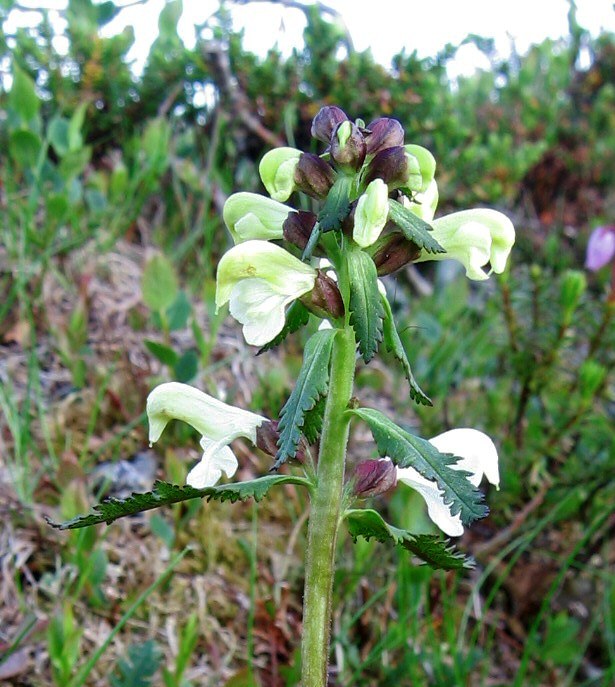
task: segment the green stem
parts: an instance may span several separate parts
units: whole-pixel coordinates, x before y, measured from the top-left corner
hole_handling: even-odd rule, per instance
[[[347,327],[337,331],[333,346],[329,388],[324,417],[316,479],[311,505],[306,561],[302,647],[302,687],[326,687],[332,607],[332,590],[337,536],[342,505],[345,461],[350,419],[346,412],[352,395],[355,366],[355,338],[353,328]]]

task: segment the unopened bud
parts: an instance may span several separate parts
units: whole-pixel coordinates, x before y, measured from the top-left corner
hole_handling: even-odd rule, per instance
[[[576,270],[568,270],[564,276],[562,281],[560,295],[560,300],[563,312],[563,320],[570,321],[574,312],[578,306],[580,300],[586,289],[587,283],[586,278],[584,273]]]
[[[329,277],[322,271],[318,270],[313,290],[300,298],[305,306],[319,316],[328,317],[339,318],[343,316],[345,312],[343,300],[337,285],[335,281]]]
[[[317,216],[313,212],[300,211],[289,213],[283,224],[283,236],[285,240],[302,249],[305,249],[317,220]]]
[[[280,434],[279,431],[279,422],[274,420],[268,421],[262,423],[256,430],[256,445],[260,450],[269,455],[275,457],[279,452],[278,443]],[[305,450],[300,443],[295,456],[296,460],[302,464],[305,459]]]
[[[408,144],[403,147],[407,154],[411,155],[418,162],[419,170],[422,180],[420,192],[426,192],[435,177],[436,164],[436,160],[429,150],[421,146],[413,144]]]
[[[423,184],[419,162],[416,157],[407,152],[402,145],[385,149],[376,154],[369,164],[365,180],[369,183],[375,179],[380,178],[387,184],[390,190],[402,187],[407,188],[414,192],[420,192]]]
[[[294,175],[299,159],[302,154],[299,150],[288,147],[280,147],[271,150],[264,155],[259,165],[259,172],[262,181],[267,191],[273,199],[282,202],[286,201],[295,189]]]
[[[256,430],[256,446],[262,451],[272,456],[276,456],[278,450],[277,443],[279,438],[278,421],[264,421]]]
[[[380,459],[378,460],[368,460],[360,462],[356,467],[354,475],[354,482],[353,491],[354,495],[360,498],[367,498],[381,494],[389,490],[396,485],[397,477],[397,469],[390,459]]]
[[[400,232],[393,232],[381,238],[372,246],[372,258],[377,268],[378,276],[385,276],[392,273],[418,258],[421,252],[420,248],[414,243],[405,238]]]
[[[339,107],[333,106],[324,106],[317,114],[313,120],[311,128],[311,135],[316,138],[330,145],[333,134],[340,123],[348,120],[347,115]]]
[[[402,146],[404,141],[404,131],[399,121],[391,118],[378,118],[369,124],[367,128],[368,133],[366,137],[367,154],[372,155],[391,147]]]
[[[344,169],[357,170],[362,166],[366,155],[366,145],[364,137],[360,129],[356,125],[348,120],[340,123],[331,139],[331,156],[335,163]]]
[[[353,238],[356,243],[363,248],[370,246],[378,239],[386,223],[389,209],[388,189],[385,183],[380,179],[374,179],[367,187],[365,192],[359,199],[356,207],[354,219]]]
[[[332,186],[335,180],[335,173],[331,166],[324,160],[318,156],[310,153],[303,153],[300,158],[294,170],[294,184],[297,189],[315,198],[325,198]]]

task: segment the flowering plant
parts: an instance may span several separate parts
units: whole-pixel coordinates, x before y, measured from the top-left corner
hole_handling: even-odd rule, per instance
[[[167,383],[152,390],[147,403],[151,442],[157,441],[169,420],[178,419],[193,425],[201,435],[202,458],[188,475],[186,488],[159,482],[153,492],[97,505],[92,513],[60,525],[66,529],[112,520],[125,514],[191,498],[260,499],[277,484],[292,483],[307,488],[311,501],[307,546],[302,644],[302,687],[322,687],[326,684],[335,552],[341,525],[345,523],[352,538],[373,538],[399,546],[430,565],[447,569],[466,567],[472,563],[438,536],[412,533],[388,524],[375,509],[359,507],[363,499],[384,493],[401,481],[423,496],[429,517],[447,536],[459,536],[466,526],[489,512],[477,487],[484,475],[495,486],[499,481],[497,450],[489,437],[473,428],[454,429],[427,441],[400,427],[380,411],[362,406],[352,397],[357,354],[367,365],[383,346],[395,356],[408,381],[410,398],[419,404],[432,405],[414,377],[380,278],[413,262],[451,258],[463,263],[468,279],[483,280],[504,270],[516,235],[508,217],[489,209],[469,210],[434,219],[438,196],[433,155],[419,145],[405,144],[403,127],[394,119],[380,118],[367,125],[360,119],[353,123],[338,107],[325,107],[314,117],[312,135],[327,145],[321,156],[285,147],[266,153],[259,167],[262,181],[272,198],[241,192],[228,198],[223,215],[235,244],[218,264],[216,302],[218,309],[228,303],[231,315],[241,323],[246,341],[264,351],[276,346],[314,317],[322,323],[308,340],[297,382],[276,421],[235,408],[183,384]],[[218,484],[223,474],[232,479],[238,464],[229,444],[240,436],[246,438],[273,457],[272,474],[250,481]],[[352,422],[366,422],[381,458],[365,461],[348,470],[347,445]],[[318,213],[299,211],[284,203],[298,190],[322,203]],[[300,474],[278,474],[283,464],[298,465]]]

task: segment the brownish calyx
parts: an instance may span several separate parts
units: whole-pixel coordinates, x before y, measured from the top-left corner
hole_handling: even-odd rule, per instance
[[[388,459],[381,459],[379,460],[368,460],[360,462],[356,467],[353,478],[353,494],[359,498],[367,498],[381,494],[389,490],[395,486],[397,481],[397,473],[395,465]]]
[[[384,276],[392,273],[417,259],[420,255],[421,249],[414,243],[405,238],[400,232],[395,231],[381,237],[371,248],[370,252],[373,260],[376,265],[379,276]]]
[[[343,300],[337,285],[335,281],[329,277],[322,271],[318,269],[313,290],[300,298],[306,307],[317,315],[321,317],[337,319],[344,316],[345,310]]]
[[[325,198],[329,192],[335,180],[335,173],[331,166],[319,156],[309,153],[303,153],[300,157],[294,172],[294,182],[297,189],[315,198],[320,199]]]
[[[317,216],[313,213],[299,210],[295,212],[291,212],[283,224],[283,236],[285,240],[302,249],[305,249],[307,245],[317,220]]]

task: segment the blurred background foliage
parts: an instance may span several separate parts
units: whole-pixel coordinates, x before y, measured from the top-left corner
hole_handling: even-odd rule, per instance
[[[34,26],[0,34],[0,469],[0,508],[9,514],[1,541],[3,613],[0,625],[0,677],[21,684],[295,685],[300,610],[303,501],[293,494],[262,504],[260,521],[248,506],[180,506],[142,521],[61,537],[44,526],[40,514],[74,516],[99,494],[148,489],[154,476],[183,481],[195,439],[184,426],[170,431],[164,456],[152,458],[145,448],[144,399],[156,380],[182,380],[273,417],[286,399],[300,360],[297,344],[255,361],[234,327],[213,304],[215,264],[230,242],[220,217],[225,198],[237,189],[262,192],[256,167],[264,151],[282,143],[310,150],[310,121],[322,105],[337,104],[353,117],[395,116],[405,127],[407,139],[430,148],[437,160],[441,211],[485,204],[510,214],[519,232],[511,269],[500,279],[472,286],[447,264],[396,274],[389,286],[416,376],[436,407],[411,407],[403,380],[377,361],[358,370],[359,396],[376,406],[392,395],[395,414],[426,437],[459,425],[476,426],[493,436],[502,453],[503,491],[488,494],[493,516],[467,533],[460,545],[479,561],[473,576],[442,575],[409,566],[407,558],[369,543],[342,543],[331,685],[611,685],[615,679],[615,589],[612,548],[615,494],[614,290],[608,268],[587,276],[582,266],[589,231],[615,216],[615,36],[591,36],[577,23],[570,3],[569,34],[503,60],[483,36],[466,38],[488,57],[493,69],[450,82],[446,67],[461,46],[449,45],[432,58],[402,51],[387,70],[367,52],[359,53],[331,8],[290,3],[307,18],[303,44],[286,57],[273,49],[263,58],[245,50],[226,2],[198,29],[195,47],[187,50],[177,33],[182,0],[167,1],[143,72],[136,76],[125,59],[135,39],[131,28],[108,38],[99,33],[121,9],[113,3],[69,0],[59,26],[42,7]],[[400,490],[379,504],[403,527],[427,527],[409,492]],[[239,446],[246,473],[267,471],[267,459]],[[372,444],[358,431],[352,447],[356,459],[372,454]],[[1,0],[0,26],[22,5]],[[168,559],[192,541],[194,548],[185,558]],[[103,640],[114,639],[106,653],[94,653]],[[207,598],[194,602],[197,585]]]

